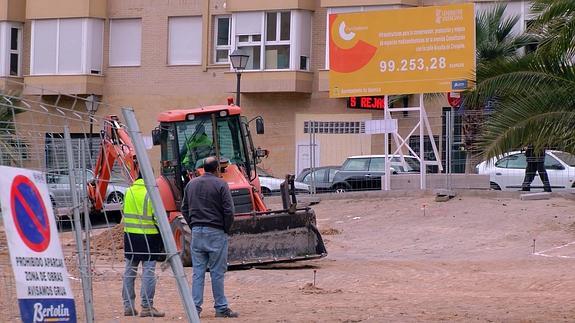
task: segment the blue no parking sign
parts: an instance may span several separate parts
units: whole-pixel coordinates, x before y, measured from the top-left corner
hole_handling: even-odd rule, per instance
[[[74,300],[56,227],[44,175],[38,172],[24,169],[0,166],[0,201],[11,261],[16,283],[16,289],[22,322],[76,322],[76,313]]]
[[[39,252],[46,250],[50,242],[50,229],[48,216],[44,203],[37,187],[28,177],[21,175],[17,175],[13,180],[10,193],[12,215],[17,232],[24,243],[32,250]]]

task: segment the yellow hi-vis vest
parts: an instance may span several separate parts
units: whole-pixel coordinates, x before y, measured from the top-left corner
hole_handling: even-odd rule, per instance
[[[160,234],[155,224],[155,220],[153,214],[153,209],[151,203],[148,198],[147,191],[143,179],[139,179],[134,182],[132,186],[126,190],[123,209],[124,223],[124,232],[135,234]]]

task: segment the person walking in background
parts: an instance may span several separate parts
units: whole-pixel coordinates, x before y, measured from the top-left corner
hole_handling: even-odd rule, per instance
[[[192,292],[194,302],[199,315],[202,310],[205,276],[206,270],[209,269],[210,273],[216,317],[239,317],[238,313],[230,310],[224,291],[224,275],[227,269],[228,241],[228,234],[233,222],[234,207],[230,190],[226,182],[220,178],[220,167],[219,160],[214,157],[209,157],[204,160],[203,168],[205,172],[202,176],[194,178],[186,185],[181,209],[183,215],[191,229],[192,233],[191,252],[193,269]]]
[[[142,272],[140,297],[142,310],[140,314],[141,317],[164,317],[166,313],[158,311],[153,305],[156,281],[155,273],[156,261],[162,261],[166,258],[163,254],[163,242],[153,215],[153,209],[148,197],[146,188],[140,173],[131,187],[126,190],[123,209],[124,220],[124,253],[126,261],[125,271],[123,277],[123,285],[122,294],[125,316],[134,316],[138,315],[135,305],[135,280],[139,263],[142,263]]]
[[[531,184],[534,179],[537,171],[543,184],[545,192],[551,192],[551,188],[548,175],[546,171],[544,163],[545,161],[545,150],[535,151],[533,146],[529,145],[526,149],[525,154],[527,163],[525,171],[525,175],[521,191],[530,191]]]

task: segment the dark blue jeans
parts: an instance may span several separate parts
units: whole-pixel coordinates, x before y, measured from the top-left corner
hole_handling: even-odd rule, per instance
[[[224,293],[224,275],[227,269],[228,237],[226,233],[222,230],[209,227],[192,227],[192,237],[191,250],[193,270],[192,291],[193,300],[197,309],[201,309],[203,303],[203,299],[205,276],[206,271],[209,267],[210,272],[212,291],[214,299],[214,307],[217,312],[224,312],[228,307],[228,303]]]

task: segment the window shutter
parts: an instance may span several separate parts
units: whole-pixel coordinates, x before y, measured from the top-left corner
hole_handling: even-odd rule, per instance
[[[262,16],[263,12],[240,12],[235,14],[234,20],[235,22],[235,35],[250,35],[261,34],[262,30]]]
[[[141,19],[114,19],[110,21],[110,51],[109,66],[139,66],[141,61]]]
[[[58,21],[54,19],[52,20],[35,20],[33,23],[33,67],[32,74],[55,74],[56,72],[57,49],[58,45],[55,41],[57,38],[57,27]]]
[[[83,24],[82,19],[61,19],[59,29],[59,45],[58,74],[82,74],[82,52]]]
[[[103,49],[104,21],[99,19],[88,19],[88,33],[89,37],[88,44],[88,49],[87,53],[88,57],[87,62],[87,74],[102,74],[103,56]]]
[[[169,65],[195,64],[201,64],[202,32],[202,17],[171,17],[169,20]]]

